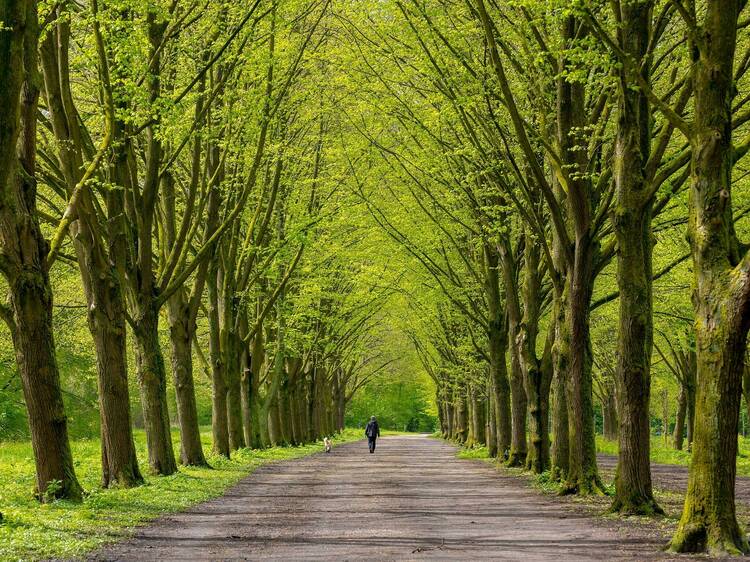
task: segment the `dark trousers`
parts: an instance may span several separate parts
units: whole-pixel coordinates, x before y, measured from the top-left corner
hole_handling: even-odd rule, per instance
[[[368,441],[369,449],[370,453],[374,453],[376,445],[376,437],[368,437]]]

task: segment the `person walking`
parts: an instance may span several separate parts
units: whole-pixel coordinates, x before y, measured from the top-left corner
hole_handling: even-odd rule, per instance
[[[365,429],[365,434],[368,439],[369,451],[371,454],[375,452],[376,440],[380,435],[380,431],[378,423],[375,416],[372,416],[370,420]]]

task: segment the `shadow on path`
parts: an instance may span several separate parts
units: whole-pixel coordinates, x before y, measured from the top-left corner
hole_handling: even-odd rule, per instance
[[[383,437],[374,456],[369,454],[364,441],[335,447],[332,454],[323,454],[262,467],[222,496],[185,512],[166,517],[138,530],[134,537],[94,554],[91,560],[350,560],[355,559],[388,560],[439,559],[452,560],[645,560],[666,558],[659,550],[664,543],[662,537],[643,536],[643,532],[624,524],[587,517],[558,501],[533,491],[517,478],[497,471],[486,463],[456,459],[456,448],[439,440],[422,437]]]

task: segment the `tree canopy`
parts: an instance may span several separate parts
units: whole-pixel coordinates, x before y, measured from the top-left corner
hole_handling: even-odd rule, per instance
[[[612,511],[624,514],[658,514],[649,467],[650,436],[656,428],[693,453],[683,518],[670,547],[675,551],[748,552],[748,544],[735,516],[734,481],[743,388],[750,396],[750,370],[745,365],[750,317],[749,182],[750,44],[746,0],[405,0],[342,2],[334,0],[3,0],[0,4],[0,96],[0,283],[7,298],[0,306],[0,438],[32,438],[39,496],[81,499],[68,434],[101,434],[103,486],[136,486],[144,482],[132,442],[134,424],[147,431],[149,471],[168,476],[182,465],[207,465],[198,426],[211,423],[215,453],[229,457],[239,448],[310,442],[376,415],[393,429],[432,431],[470,446],[483,443],[498,460],[552,477],[566,494],[604,494],[596,462],[595,433],[620,441]],[[170,428],[179,426],[179,458],[175,458]]]

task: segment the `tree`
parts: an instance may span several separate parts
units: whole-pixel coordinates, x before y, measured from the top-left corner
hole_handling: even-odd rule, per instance
[[[50,285],[46,251],[47,243],[42,234],[36,210],[37,185],[36,180],[36,117],[39,92],[37,57],[39,30],[36,2],[7,0],[0,5],[0,19],[4,26],[0,39],[3,116],[0,126],[0,269],[9,286],[9,303],[1,308],[3,318],[11,331],[27,409],[36,466],[36,484],[38,497],[44,501],[56,498],[81,500],[82,490],[75,475],[59,378],[52,324],[52,289]]]

